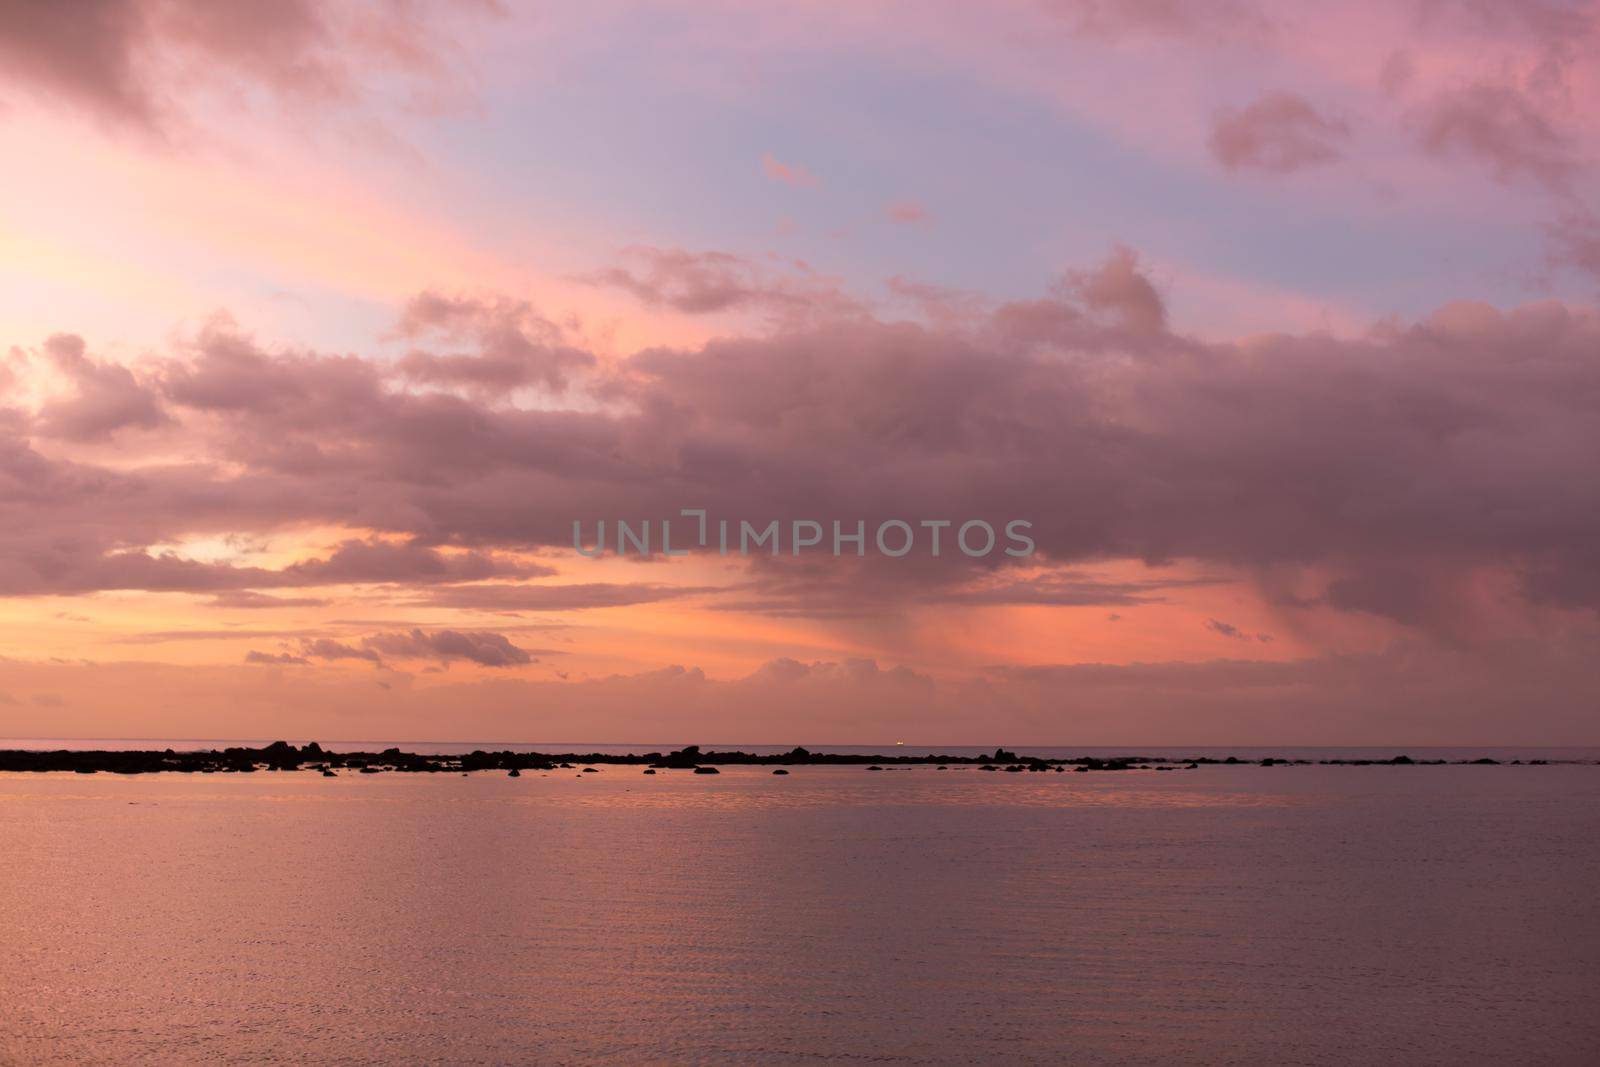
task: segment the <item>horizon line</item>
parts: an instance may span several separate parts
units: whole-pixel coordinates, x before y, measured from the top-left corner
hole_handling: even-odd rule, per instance
[[[1121,743],[1058,743],[1000,744],[896,742],[844,743],[820,742],[792,745],[786,742],[678,742],[678,749],[692,743],[701,749],[739,746],[765,748],[799,747],[804,748],[932,748],[936,747],[981,749],[1000,748],[1199,748],[1222,749],[1345,748],[1353,749],[1403,747],[1416,750],[1450,748],[1551,749],[1600,748],[1600,743],[1497,743],[1475,742],[1410,744],[1403,742],[1365,743],[1301,743],[1297,742],[1238,744],[1206,742],[1156,742],[1125,745]],[[300,744],[325,744],[445,745],[590,746],[641,748],[661,748],[675,743],[669,742],[446,740],[379,738],[333,739],[305,738]],[[16,737],[0,737],[0,745],[10,742],[31,741],[93,742],[102,741],[165,742],[210,741],[240,744],[248,742],[269,744],[279,741],[292,743],[288,737],[113,737]]]

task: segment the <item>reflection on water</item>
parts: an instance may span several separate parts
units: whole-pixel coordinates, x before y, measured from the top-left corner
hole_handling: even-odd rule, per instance
[[[513,802],[710,811],[882,805],[933,806],[968,805],[1018,807],[1064,807],[1105,806],[1127,808],[1218,807],[1281,805],[1302,802],[1290,794],[1181,788],[1177,780],[1157,782],[1153,776],[1180,773],[1145,771],[1056,776],[1052,773],[1002,777],[968,767],[939,772],[928,766],[863,773],[864,768],[796,768],[788,779],[771,776],[770,769],[735,769],[727,772],[745,779],[725,788],[704,788],[695,776],[679,773],[658,784],[646,776],[644,786],[628,781],[619,788],[573,794],[531,793]],[[620,768],[616,776],[626,779],[641,775],[637,768]],[[572,772],[551,772],[551,778]],[[902,776],[891,783],[888,775]]]
[[[606,766],[599,774],[432,776],[0,776],[0,1061],[463,1060],[482,1062],[890,1062],[1591,1063],[1600,1061],[1595,989],[1600,987],[1600,768],[1237,768],[1065,775],[802,767],[785,777],[747,768],[707,777]]]

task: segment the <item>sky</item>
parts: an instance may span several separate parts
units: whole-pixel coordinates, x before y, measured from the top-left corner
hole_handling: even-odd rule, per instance
[[[1445,0],[1332,4],[1208,0],[564,4],[102,0],[73,5],[0,3],[0,736],[757,744],[1600,744],[1600,185],[1600,4]],[[580,554],[602,522],[694,527],[684,508],[732,522],[865,526],[867,551],[781,553]],[[894,520],[988,521],[1002,536],[992,553],[875,551],[871,531]],[[1026,521],[1033,552],[1005,554],[1009,521]]]

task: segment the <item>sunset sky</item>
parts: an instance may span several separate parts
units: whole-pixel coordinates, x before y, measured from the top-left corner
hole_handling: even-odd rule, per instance
[[[1600,171],[1600,6],[1547,0],[1291,3],[1071,0],[1000,2],[441,4],[97,0],[71,5],[0,3],[0,737],[759,743],[1104,744],[1600,744]],[[583,558],[572,549],[572,521],[671,519],[691,507],[731,520],[1029,519],[1035,556]]]

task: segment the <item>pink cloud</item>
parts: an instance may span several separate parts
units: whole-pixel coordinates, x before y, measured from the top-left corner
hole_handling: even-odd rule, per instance
[[[427,632],[418,627],[408,631],[386,632],[365,636],[356,644],[323,637],[302,637],[293,652],[269,653],[252,650],[246,654],[245,663],[262,665],[308,665],[314,660],[322,662],[352,660],[369,662],[380,668],[386,667],[388,661],[433,661],[443,665],[461,660],[492,669],[528,666],[539,662],[530,652],[515,645],[503,634],[486,631],[463,631],[444,629]],[[224,635],[235,639],[251,636],[246,634]]]
[[[1140,270],[1137,253],[1124,246],[1117,246],[1106,261],[1094,270],[1069,272],[1065,285],[1067,291],[1077,296],[1089,310],[1110,314],[1116,321],[1130,329],[1160,331],[1166,327],[1166,310],[1164,301],[1147,276]]]
[[[407,632],[377,634],[364,639],[363,647],[387,656],[414,659],[434,659],[444,663],[461,660],[487,667],[506,667],[527,665],[538,662],[529,652],[514,645],[503,634],[480,631],[459,631],[447,629],[426,633],[419,628]]]
[[[528,302],[445,296],[430,291],[412,298],[404,309],[398,332],[411,340],[439,339],[473,344],[470,354],[435,352],[418,348],[410,352],[399,362],[403,374],[417,382],[500,392],[526,386],[540,386],[556,390],[564,389],[570,377],[595,366],[595,357],[569,340],[566,330],[534,310]]]
[[[1344,122],[1323,116],[1299,96],[1284,92],[1266,94],[1243,110],[1226,109],[1218,114],[1213,125],[1209,142],[1213,156],[1228,169],[1252,168],[1285,173],[1338,160],[1341,155],[1340,142],[1348,138],[1349,128]]]
[[[582,275],[577,279],[591,285],[621,290],[650,308],[665,308],[692,315],[740,311],[759,311],[779,322],[791,323],[863,313],[861,304],[843,292],[835,279],[822,276],[802,262],[758,261],[728,252],[636,247],[627,250],[616,265]]]
[[[880,521],[943,516],[1032,521],[1043,567],[1106,559],[1191,560],[1229,572],[1301,567],[1324,583],[1299,601],[1423,630],[1459,632],[1468,587],[1497,567],[1528,610],[1600,609],[1600,559],[1593,550],[1589,459],[1600,447],[1585,399],[1595,393],[1600,320],[1593,311],[1543,303],[1506,312],[1466,302],[1347,341],[1317,333],[1211,343],[1171,332],[1162,298],[1131,249],[1119,248],[1098,267],[1069,273],[1048,295],[931,323],[881,321],[859,310],[679,348],[649,348],[611,367],[580,404],[523,406],[428,387],[388,360],[264,347],[223,323],[161,363],[151,384],[188,460],[128,448],[110,466],[71,459],[15,428],[0,434],[0,589],[13,596],[115,589],[219,593],[347,583],[382,583],[415,601],[476,610],[558,610],[679,598],[709,582],[525,584],[549,569],[522,561],[528,549],[570,549],[572,521],[671,516],[691,504],[732,519]],[[932,602],[1123,605],[1144,593],[1074,583],[1066,573],[1017,575],[1005,558],[918,558],[853,562],[754,559],[711,603],[747,612],[839,618],[889,614]],[[370,531],[299,562],[270,567],[189,559],[162,546],[189,537],[311,526]],[[503,358],[495,337],[468,331],[457,357],[464,376]]]
[[[934,216],[922,205],[914,201],[898,201],[888,205],[885,211],[886,217],[892,222],[909,225],[924,224],[931,222]]]
[[[813,188],[821,186],[820,179],[803,167],[795,164],[786,164],[778,160],[770,153],[765,153],[761,159],[762,172],[771,181],[798,187]]]
[[[417,600],[429,606],[495,613],[562,612],[653,603],[719,591],[713,588],[651,583],[595,583],[527,584],[488,583],[448,586],[429,590]]]
[[[230,609],[245,609],[249,610],[283,608],[311,608],[328,606],[332,601],[315,597],[287,597],[270,595],[248,590],[234,590],[215,593],[210,602],[211,606]]]
[[[284,101],[311,100],[323,105],[354,99],[384,74],[420,82],[449,79],[438,21],[421,18],[403,6],[374,1],[334,7],[293,0],[247,0],[219,5],[198,0],[101,0],[90,5],[9,4],[0,9],[0,71],[12,87],[80,108],[105,121],[162,133],[186,117],[178,100],[197,89],[231,93],[263,88]]]
[[[1565,193],[1578,166],[1574,147],[1526,93],[1505,85],[1477,84],[1464,89],[1442,93],[1426,105],[1417,117],[1418,139],[1425,150],[1437,154],[1462,154],[1486,164],[1500,182],[1526,176],[1556,193]]]
[[[37,428],[42,435],[77,441],[103,440],[125,429],[155,429],[168,421],[159,404],[156,393],[147,383],[139,381],[127,367],[114,363],[96,361],[87,356],[84,341],[75,335],[58,334],[45,341],[44,350],[60,374],[72,383],[72,396],[51,399],[38,410]]]
[[[1581,210],[1572,212],[1549,228],[1553,247],[1553,259],[1559,264],[1582,271],[1600,282],[1600,217]]]
[[[315,585],[372,582],[423,584],[439,582],[470,582],[493,578],[522,578],[552,575],[555,570],[547,566],[530,564],[478,551],[446,553],[415,541],[400,543],[378,540],[351,540],[338,545],[327,558],[304,561],[288,566],[282,573],[284,583]]]
[[[289,653],[265,653],[255,650],[251,650],[246,654],[245,662],[249,664],[272,665],[307,665],[311,662],[307,658]]]

